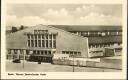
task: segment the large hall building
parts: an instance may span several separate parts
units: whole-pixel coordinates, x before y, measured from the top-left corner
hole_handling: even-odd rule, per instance
[[[105,51],[104,53],[106,47],[109,48],[117,48],[119,53],[123,54],[120,51],[122,50],[122,46],[121,48],[122,42],[122,27],[120,26],[98,26],[72,25],[44,25],[40,24],[42,25],[37,25],[32,27],[26,28],[24,29],[13,33],[7,34],[6,38],[6,42],[7,54],[8,54],[7,58],[10,59],[18,58],[23,59],[23,55],[25,54],[25,58],[27,58],[27,55],[33,61],[39,61],[37,60],[46,61],[50,61],[51,63],[53,55],[56,54],[63,54],[68,55],[71,57],[82,58],[86,58],[96,56],[104,56]],[[17,56],[14,56],[15,55]]]
[[[7,59],[12,59],[16,58],[23,59],[25,54],[25,58],[27,58],[27,56],[30,56],[30,59],[33,61],[38,61],[51,62],[54,55],[55,54],[68,54],[69,56],[78,57],[88,57],[88,51],[89,53],[88,46],[88,38],[81,36],[79,36],[73,33],[71,33],[61,29],[53,27],[53,26],[44,25],[40,24],[42,25],[38,25],[28,28],[12,33],[6,35],[6,40],[7,56],[8,54]]]

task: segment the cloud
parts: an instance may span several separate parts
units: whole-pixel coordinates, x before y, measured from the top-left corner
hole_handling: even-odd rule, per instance
[[[80,6],[76,8],[73,12],[74,15],[79,17],[80,15],[83,16],[90,14],[93,10],[94,12],[99,10],[99,7],[98,7],[94,5],[82,5],[84,6]]]
[[[21,18],[21,22],[25,24],[26,25],[32,25],[43,24],[47,24],[51,22],[48,20],[46,20],[37,16],[29,16]]]
[[[50,8],[46,10],[48,11],[43,12],[41,16],[40,15],[38,16],[28,16],[18,17],[15,15],[7,15],[7,25],[12,26],[12,25],[17,26],[22,25],[31,26],[41,24],[47,24],[64,25],[119,25],[123,24],[121,22],[122,18],[120,17],[107,14],[101,13],[99,10],[100,8],[94,5],[82,5],[84,6],[77,7],[72,11],[69,10],[65,8],[55,9],[57,10]]]
[[[82,24],[95,25],[121,25],[121,21],[122,19],[121,18],[109,15],[100,14],[100,13],[91,12],[89,15],[82,17],[81,16],[79,21],[81,22],[78,24]]]
[[[46,20],[37,16],[26,16],[19,18],[14,15],[7,15],[6,20],[7,20],[6,23],[7,21],[7,26],[18,26],[22,25],[31,26],[39,24],[47,24],[51,22],[48,20]]]
[[[7,15],[6,18],[6,25],[8,26],[12,26],[13,25],[18,26],[19,24],[19,22],[16,16],[15,15],[9,16],[11,15]]]
[[[42,15],[42,16],[47,19],[51,20],[53,23],[54,24],[69,24],[74,22],[72,22],[74,18],[72,15],[70,15],[69,11],[64,8],[62,8],[59,10],[47,9],[49,10]]]

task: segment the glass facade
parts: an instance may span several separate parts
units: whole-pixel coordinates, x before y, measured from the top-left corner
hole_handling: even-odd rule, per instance
[[[28,37],[27,45],[28,47],[32,47],[45,48],[56,48],[56,35],[54,34],[29,34],[27,35]]]

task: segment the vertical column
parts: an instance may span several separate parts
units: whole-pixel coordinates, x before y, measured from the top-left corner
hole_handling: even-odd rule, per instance
[[[78,32],[76,32],[77,34],[78,36]]]
[[[41,40],[40,38],[41,42],[41,49],[42,47],[42,34],[40,34]]]
[[[33,34],[33,42],[35,48],[35,34]]]
[[[44,35],[44,48],[46,48],[46,35]]]
[[[109,36],[109,31],[108,34]]]
[[[53,47],[53,34],[51,34],[52,38],[52,49]]]
[[[48,44],[47,42],[48,45],[48,49],[49,47],[49,33],[48,36]]]
[[[31,46],[31,35],[29,33],[30,39],[30,48]]]
[[[38,42],[39,44],[38,39],[39,33],[38,35],[37,33],[37,47],[39,47]]]
[[[100,34],[100,32],[98,32],[98,37]]]
[[[119,34],[117,30],[116,35],[118,35]]]
[[[17,50],[17,56],[19,60],[20,58],[20,50]]]
[[[90,34],[90,32],[88,32],[88,37]]]

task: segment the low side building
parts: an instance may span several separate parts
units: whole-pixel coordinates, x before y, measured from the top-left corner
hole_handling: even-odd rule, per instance
[[[88,38],[80,36],[77,35],[66,31],[61,29],[56,28],[51,26],[41,25],[37,25],[14,33],[8,34],[6,37],[6,42],[7,54],[23,54],[23,56],[26,55],[30,55],[31,60],[40,61],[51,62],[51,60],[55,53],[56,54],[69,54],[71,56],[73,55],[75,57],[88,57]],[[19,58],[18,56],[17,58]]]
[[[98,48],[111,47],[115,45],[120,46],[122,43],[122,26],[118,26],[114,25],[113,26],[109,25],[51,25],[57,28],[59,28],[65,30],[69,32],[74,33],[81,36],[86,37],[88,37],[89,44],[89,48],[91,49],[94,48]]]

